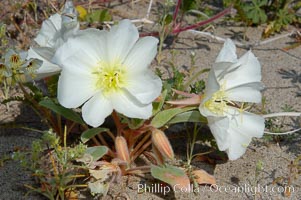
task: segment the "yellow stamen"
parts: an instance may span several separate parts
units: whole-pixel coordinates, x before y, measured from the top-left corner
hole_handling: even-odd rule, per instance
[[[225,84],[222,84],[219,91],[215,92],[210,99],[206,102],[205,102],[204,106],[209,110],[214,113],[220,115],[224,115],[228,108],[228,104],[235,104],[229,100],[225,88]]]
[[[13,64],[17,64],[15,65],[19,64],[21,59],[19,55],[15,54],[14,54],[10,56],[10,62]]]
[[[126,74],[125,67],[119,62],[108,63],[100,62],[93,73],[96,77],[96,88],[101,89],[103,92],[105,94],[118,91],[126,85]]]

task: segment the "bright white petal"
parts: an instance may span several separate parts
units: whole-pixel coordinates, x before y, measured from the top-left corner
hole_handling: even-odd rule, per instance
[[[52,49],[45,47],[39,47],[37,48],[30,48],[28,51],[28,55],[26,59],[29,59],[34,58],[43,61],[43,62],[42,66],[38,69],[38,73],[41,74],[55,74],[60,72],[61,70],[61,68],[57,65],[50,62],[51,58],[53,57],[54,53],[52,50]]]
[[[147,70],[146,69],[144,74],[140,74],[135,77],[130,78],[128,82],[129,85],[126,88],[127,91],[139,101],[143,104],[147,104],[152,103],[152,101],[160,95],[162,87],[162,82],[160,78],[152,73],[151,71]]]
[[[236,48],[235,45],[231,39],[227,39],[224,44],[222,49],[217,57],[215,62],[228,62],[233,63],[237,62]]]
[[[245,55],[240,58],[237,64],[240,67],[238,67],[234,70],[224,75],[224,80],[226,80],[227,86],[226,84],[226,89],[230,89],[237,86],[249,83],[256,82],[260,82],[261,80],[261,68],[260,64],[257,59],[251,51],[248,51]]]
[[[208,125],[217,143],[219,150],[224,151],[228,148],[230,144],[229,137],[227,130],[229,127],[229,119],[226,117],[207,117],[208,123]]]
[[[211,116],[220,117],[220,116],[214,113],[213,113],[204,106],[205,103],[212,98],[213,94],[219,90],[220,88],[219,83],[218,83],[214,73],[214,69],[212,68],[209,73],[207,81],[205,93],[202,98],[201,101],[199,108],[200,113],[204,116],[206,117]]]
[[[41,60],[43,62],[39,69],[36,72],[37,77],[34,79],[36,80],[56,74],[60,72],[61,70],[61,68],[57,65],[50,62],[51,57],[54,55],[53,51],[49,48],[39,47],[41,48],[31,48],[28,50],[28,54],[27,59],[29,59],[33,58]]]
[[[143,70],[147,69],[147,68],[151,62],[155,57],[157,52],[157,49],[158,39],[157,39],[153,37],[144,37],[137,42],[131,50],[125,60],[124,65],[133,73],[138,73]]]
[[[104,97],[102,94],[98,93],[96,93],[93,97],[86,102],[82,108],[82,115],[85,122],[90,125],[94,127],[97,127],[101,125],[104,121],[106,117],[112,113],[113,109],[110,101]]]
[[[147,119],[151,116],[152,112],[152,104],[142,104],[139,102],[130,94],[125,90],[122,91],[112,95],[111,97],[111,101],[114,109],[118,112],[128,117],[133,118]]]
[[[214,69],[214,72],[217,79],[220,80],[222,77],[223,79],[224,74],[226,74],[227,73],[229,68],[231,68],[231,66],[235,63],[227,62],[217,62],[219,63],[214,63],[212,68]]]
[[[33,79],[38,80],[39,80],[43,78],[51,76],[59,73],[62,70],[56,65],[51,63],[46,60],[43,60],[42,66],[38,69],[37,69],[36,73],[36,77]]]
[[[222,114],[222,115],[218,113],[215,113],[209,110],[204,104],[206,102],[202,102],[204,103],[201,103],[199,107],[199,112],[200,110],[201,115],[203,115],[203,116],[208,118],[209,117],[216,117],[218,118],[226,116]]]
[[[228,152],[229,159],[233,160],[238,158],[244,154],[246,150],[247,147],[251,141],[252,137],[256,137],[259,138],[263,136],[265,124],[264,123],[264,118],[258,115],[252,114],[254,113],[245,112],[241,112],[234,108],[228,110],[228,116],[230,125],[228,131],[229,136],[229,140],[231,144],[229,147]]]
[[[55,54],[55,50],[51,49],[53,48],[45,47],[31,47],[29,50],[27,58],[37,58],[39,57],[45,60],[46,60],[50,61],[54,55]],[[33,57],[36,56],[38,57]]]
[[[71,69],[75,68],[79,68],[79,69],[91,71],[91,68],[95,68],[101,60],[106,61],[106,44],[105,40],[106,36],[106,31],[100,31],[96,29],[88,29],[80,32],[76,37],[71,37],[68,41],[57,50],[52,60],[55,63],[65,68]]]
[[[246,151],[247,146],[249,145],[251,141],[251,137],[248,137],[244,135],[238,135],[232,132],[230,134],[229,132],[230,144],[229,148],[226,151],[228,155],[229,160],[235,160],[241,157]]]
[[[53,47],[55,44],[55,39],[57,36],[58,32],[61,28],[62,21],[61,17],[62,16],[58,14],[54,14],[48,19],[43,22],[42,27],[37,37],[34,39],[40,46],[45,47]]]
[[[67,108],[77,108],[90,98],[96,93],[95,88],[93,83],[94,83],[93,77],[90,76],[85,74],[84,76],[81,72],[82,71],[77,70],[69,71],[71,70],[64,69],[61,74],[59,78],[58,87],[58,99],[61,105],[62,105]]]
[[[203,95],[201,103],[201,105],[203,104],[211,98],[212,98],[212,95],[220,89],[220,86],[216,78],[213,67],[209,72],[209,73],[206,85],[205,95]]]
[[[230,108],[232,109],[228,109],[228,115],[229,119],[230,117],[232,118],[230,122],[231,126],[229,127],[234,130],[234,129],[238,132],[247,135],[251,137],[262,137],[264,130],[265,125],[264,122],[265,122],[263,117],[252,113],[246,112],[240,112],[238,109],[234,108]]]
[[[137,28],[132,24],[130,20],[123,20],[119,22],[119,24],[112,27],[109,34],[108,35],[107,41],[110,46],[108,48],[108,55],[111,62],[113,62],[117,60],[121,62],[123,62],[126,57],[135,44],[139,37],[139,34]]]
[[[229,90],[227,90],[227,93],[229,100],[243,102],[245,102],[260,103],[262,99],[262,96],[260,91],[263,89],[262,84],[259,82],[255,83],[253,83],[237,86],[239,87],[235,87]]]

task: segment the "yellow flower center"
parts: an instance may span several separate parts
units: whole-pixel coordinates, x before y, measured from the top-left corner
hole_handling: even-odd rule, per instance
[[[225,90],[225,84],[223,84],[220,88],[220,90],[214,93],[210,99],[204,103],[204,105],[207,109],[216,114],[220,115],[224,115],[228,108],[228,104],[235,104],[229,100],[227,94]]]
[[[93,73],[96,77],[96,88],[101,89],[104,94],[107,94],[111,92],[115,92],[119,90],[125,86],[126,84],[126,74],[125,67],[119,62],[110,63],[106,63],[100,62],[96,69]]]

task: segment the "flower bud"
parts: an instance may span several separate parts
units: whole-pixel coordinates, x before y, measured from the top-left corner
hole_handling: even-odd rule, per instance
[[[125,161],[129,164],[130,162],[130,156],[128,148],[127,143],[124,137],[121,136],[117,136],[115,140],[115,146],[117,154],[117,157],[122,160]]]
[[[155,146],[158,150],[163,156],[163,157],[171,159],[175,158],[174,157],[174,153],[169,141],[164,132],[158,129],[154,129],[152,133],[152,141]]]
[[[163,165],[165,161],[163,156],[162,154],[153,143],[152,145],[152,150],[155,156],[157,163],[155,164],[159,165]]]

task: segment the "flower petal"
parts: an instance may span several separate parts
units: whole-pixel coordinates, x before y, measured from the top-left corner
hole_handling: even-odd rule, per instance
[[[140,74],[136,76],[131,78],[128,82],[129,85],[125,89],[141,103],[144,104],[148,104],[150,103],[160,95],[162,87],[162,82],[160,78],[152,73],[151,71],[147,70],[144,74]]]
[[[144,37],[137,42],[131,50],[126,58],[124,64],[129,70],[133,72],[138,73],[143,70],[147,69],[151,62],[155,57],[157,52],[157,49],[158,39],[157,39],[153,37]]]
[[[51,58],[54,54],[54,53],[51,48],[39,47],[37,48],[31,48],[28,50],[28,54],[27,58],[28,60],[32,58],[41,60],[43,62],[41,66],[37,69],[36,73],[36,77],[35,80],[39,80],[45,77],[46,77],[59,73],[61,70],[61,68],[57,65],[50,62]]]
[[[226,89],[230,89],[244,84],[255,82],[260,82],[261,80],[261,68],[260,64],[257,59],[251,51],[248,51],[245,55],[241,57],[236,65],[232,65],[236,69],[224,75],[224,80],[226,80],[227,86],[226,84]]]
[[[75,26],[73,25],[78,24],[77,17],[77,10],[76,10],[72,1],[66,1],[63,9],[62,16],[62,22],[65,27],[68,26],[66,27]]]
[[[215,75],[214,70],[212,67],[211,70],[210,69],[206,85],[205,94],[206,95],[203,95],[200,106],[201,106],[207,101],[212,98],[212,95],[220,89],[220,86],[217,80]]]
[[[262,137],[262,136],[264,132],[265,125],[264,123],[265,121],[263,117],[249,112],[241,112],[236,108],[231,108],[233,109],[228,109],[229,117],[231,116],[232,119],[230,128],[234,130],[234,129],[238,131],[243,134],[247,135],[251,137]]]
[[[89,76],[89,74],[82,75],[81,71],[75,69],[72,71],[65,69],[64,69],[61,74],[59,78],[58,85],[58,99],[61,105],[62,105],[67,108],[77,108],[90,98],[96,93],[96,91],[93,84],[93,77]]]
[[[113,107],[116,111],[128,117],[133,118],[148,119],[152,114],[152,104],[142,104],[138,101],[129,93],[125,90],[122,91],[114,94],[112,94],[111,99]]]
[[[237,62],[236,47],[235,45],[231,39],[227,39],[224,44],[222,49],[217,57],[215,61],[216,63],[219,62],[228,62],[233,63]]]
[[[224,74],[228,73],[228,69],[230,69],[233,64],[234,64],[236,63],[226,62],[216,62],[218,63],[214,63],[212,68],[214,69],[214,72],[217,79],[219,80],[223,78]]]
[[[263,88],[262,84],[259,82],[254,82],[256,83],[252,83],[241,85],[237,87],[232,88],[229,90],[227,90],[227,93],[229,100],[243,102],[247,102],[260,103],[262,99],[261,91]]]
[[[230,143],[229,148],[226,150],[229,160],[235,160],[241,157],[246,151],[247,147],[250,143],[252,139],[251,137],[247,137],[246,135],[238,135],[235,133],[231,132],[230,134],[229,132]]]
[[[208,125],[217,143],[219,150],[224,151],[228,148],[230,144],[229,137],[227,130],[229,127],[229,118],[225,117],[207,117],[208,123]]]
[[[228,130],[230,145],[229,144],[228,155],[230,160],[234,160],[238,158],[244,154],[248,145],[250,144],[252,137],[256,137],[259,138],[263,136],[265,124],[264,123],[264,118],[258,115],[252,114],[254,113],[245,112],[241,112],[235,108],[227,110],[229,111],[228,116],[230,125]]]
[[[39,33],[35,39],[34,39],[40,46],[45,47],[52,47],[55,45],[56,41],[56,36],[57,32],[61,29],[62,19],[60,14],[54,14],[48,19],[43,22],[42,27]]]
[[[123,20],[119,22],[119,24],[112,27],[109,34],[108,35],[107,41],[110,46],[109,46],[108,50],[109,50],[108,54],[110,63],[111,62],[116,62],[116,60],[123,62],[126,57],[135,44],[139,37],[139,34],[137,28],[132,24],[130,20]]]
[[[96,93],[93,97],[86,102],[82,108],[82,115],[85,122],[90,125],[94,127],[97,127],[101,125],[104,121],[106,117],[112,113],[113,109],[111,102],[107,99],[100,93]]]
[[[55,63],[65,68],[69,68],[70,70],[74,68],[91,71],[91,69],[97,66],[101,60],[106,60],[106,31],[100,31],[96,29],[87,29],[87,30],[79,32],[77,36],[71,38],[58,49],[55,54],[52,60]]]

